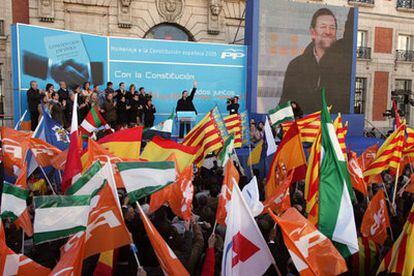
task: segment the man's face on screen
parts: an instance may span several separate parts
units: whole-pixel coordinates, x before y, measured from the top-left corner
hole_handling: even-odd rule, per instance
[[[310,29],[311,37],[315,44],[315,46],[320,48],[325,49],[329,48],[336,40],[336,34],[337,30],[335,20],[333,16],[329,15],[322,15],[317,18],[316,22],[315,27]]]

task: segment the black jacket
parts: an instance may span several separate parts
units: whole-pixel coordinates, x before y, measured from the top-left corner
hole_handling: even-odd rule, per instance
[[[69,96],[69,90],[67,89],[63,90],[65,89],[60,88],[57,92],[59,95],[59,101],[62,102],[63,100],[67,100]]]
[[[152,127],[154,123],[155,118],[154,114],[156,113],[156,109],[154,105],[148,106],[147,104],[144,109],[144,123],[145,127]]]
[[[37,112],[38,110],[38,106],[40,103],[40,93],[39,89],[35,90],[31,88],[27,91],[27,97],[28,107],[30,112]]]
[[[348,19],[346,23],[344,35],[342,39],[338,40],[328,49],[318,63],[314,55],[314,46],[313,42],[308,45],[303,54],[297,57],[290,62],[287,68],[283,85],[283,92],[279,103],[284,103],[289,100],[296,101],[302,108],[305,114],[314,112],[321,109],[321,89],[325,87],[326,91],[327,103],[333,106],[331,112],[335,113],[340,112],[349,112],[349,108],[353,50],[352,49],[352,40],[353,42],[352,29],[353,19],[352,15],[348,15]]]
[[[176,112],[181,111],[194,111],[197,115],[197,112],[194,106],[193,101],[194,96],[196,92],[196,88],[193,88],[189,96],[185,99],[182,98],[178,100],[176,108]]]
[[[232,104],[227,105],[227,111],[229,111],[229,115],[236,114],[238,114],[239,104],[237,103],[230,103]]]

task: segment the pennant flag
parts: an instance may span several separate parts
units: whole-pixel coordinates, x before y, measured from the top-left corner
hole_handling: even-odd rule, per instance
[[[294,171],[292,182],[296,182],[305,178],[306,170],[306,160],[301,141],[298,129],[293,125],[284,136],[274,157],[267,178],[267,182],[265,188],[267,199],[275,195],[275,192],[277,188],[286,176],[292,171]]]
[[[77,176],[81,174],[82,170],[80,155],[81,150],[79,146],[78,135],[78,125],[77,104],[78,94],[75,94],[75,97],[73,105],[71,126],[70,139],[70,143],[64,172],[63,174],[61,188],[63,192],[69,188],[72,183],[72,179]]]
[[[225,224],[227,214],[228,204],[230,201],[232,196],[232,192],[235,185],[237,186],[239,181],[239,175],[233,163],[234,162],[227,162],[225,169],[224,179],[218,201],[218,204],[216,216],[216,220],[218,224]]]
[[[262,213],[264,207],[259,198],[259,191],[256,176],[253,176],[252,180],[246,185],[244,187],[242,191],[242,194],[246,203],[251,211],[252,215],[255,217]]]
[[[294,121],[295,119],[292,107],[290,101],[287,102],[279,105],[275,108],[268,111],[269,116],[271,124],[274,127],[282,123],[289,121]]]
[[[237,184],[234,185],[229,208],[229,214],[226,220],[227,226],[223,250],[222,271],[222,276],[235,275],[263,275],[270,266],[275,263],[273,257],[265,240],[262,235],[260,230],[245,201]]]
[[[347,267],[345,261],[328,238],[319,231],[294,208],[289,208],[281,217],[277,217],[273,212],[269,210],[269,214],[280,227],[282,231],[284,242],[300,275],[338,275],[347,271]]]
[[[375,195],[369,203],[363,218],[361,226],[361,233],[363,237],[373,240],[377,244],[383,245],[387,237],[387,230],[390,226],[390,222],[384,194],[384,192],[381,188]]]
[[[272,129],[269,122],[268,118],[266,116],[266,120],[264,128],[267,147],[266,155],[269,156],[277,151],[277,148],[273,134]]]
[[[224,122],[229,135],[233,134],[234,136],[234,147],[237,148],[241,148],[242,146],[242,119],[240,114],[234,114],[224,117]]]
[[[61,256],[59,261],[52,271],[50,275],[55,276],[82,276],[82,269],[84,256],[85,240],[85,235],[84,231],[83,234],[81,238],[75,236],[68,240],[68,241],[61,249]]]
[[[334,121],[333,123],[340,146],[341,149],[344,155],[345,160],[347,160],[347,152],[345,139],[347,130],[343,125],[341,113],[338,113],[338,115]]]
[[[285,133],[290,129],[292,125],[296,123],[298,129],[300,133],[301,141],[304,143],[310,143],[312,144],[315,140],[320,130],[320,111],[313,113],[305,116],[299,119],[294,122],[288,122],[282,123],[283,134],[284,133]]]
[[[89,196],[67,196],[54,195],[50,196],[40,196],[34,197],[35,216],[34,223],[34,243],[37,244],[67,237],[73,234],[86,229],[88,218],[90,198]]]
[[[241,122],[242,130],[242,145],[246,145],[250,143],[250,122],[249,120],[247,111],[243,111],[245,112],[240,113]]]
[[[351,151],[349,160],[347,164],[348,170],[351,178],[351,182],[354,189],[358,190],[360,192],[365,196],[367,196],[367,185],[364,179],[362,170],[358,159],[356,155],[356,153]]]
[[[26,202],[29,196],[29,191],[18,186],[5,182],[3,184],[3,190],[1,200],[0,213],[2,219],[9,218],[11,223],[16,222],[16,224],[22,228],[26,234],[30,237],[33,235],[33,226],[30,218],[29,211],[28,207]]]
[[[143,223],[147,234],[153,248],[155,252],[160,265],[165,275],[178,276],[183,276],[190,275],[179,260],[174,253],[163,239],[151,222],[145,214],[140,206],[138,205],[139,214]]]
[[[351,201],[352,191],[350,179],[345,160],[338,141],[326,103],[325,90],[322,90],[322,98],[321,131],[322,135],[321,144],[323,153],[320,170],[319,193],[319,218],[318,227],[319,231],[335,242],[335,245],[344,257],[347,257],[358,251],[358,242],[352,203]]]
[[[123,162],[117,163],[118,169],[121,175],[125,187],[132,202],[138,201],[139,199],[149,195],[176,181],[176,174],[175,163],[170,161],[166,161],[162,162]]]
[[[273,196],[265,200],[264,205],[264,210],[262,211],[266,211],[268,208],[280,215],[289,208],[291,207],[290,194],[290,193],[289,189],[292,182],[293,176],[294,171],[291,171],[289,174],[278,187],[277,187]]]
[[[2,127],[1,131],[2,151],[4,167],[7,173],[11,176],[18,176],[23,168],[25,161],[26,155],[29,148],[29,140],[32,133],[26,133],[19,131],[6,127]]]
[[[98,140],[98,143],[102,145],[102,146],[112,154],[118,157],[123,158],[138,158],[139,156],[141,144],[143,128],[142,126],[137,126],[137,127],[125,129],[117,131]]]
[[[168,203],[173,213],[179,217],[184,220],[190,220],[191,216],[191,211],[192,203],[194,192],[194,188],[192,183],[193,173],[193,169],[192,165],[185,167],[182,173],[179,174],[176,182],[158,191],[151,195],[151,199],[149,208],[149,212],[153,213],[160,208],[163,204]]]
[[[222,149],[219,153],[217,157],[218,162],[223,168],[229,160],[232,162],[231,157],[233,153],[234,149],[234,135],[232,134],[226,139]]]
[[[1,213],[1,219],[10,218],[12,223],[19,217],[23,214],[27,208],[26,200],[28,199],[29,195],[29,191],[18,187],[10,183],[4,182],[3,185],[3,190],[1,198],[1,207],[0,205]]]
[[[171,154],[175,154],[177,161],[178,171],[181,172],[188,166],[193,163],[197,153],[200,148],[198,147],[185,146],[185,145],[177,143],[171,140],[167,140],[160,137],[156,136],[145,146],[144,150],[141,155],[141,158],[150,161],[165,161]]]
[[[88,137],[94,132],[95,132],[101,129],[110,129],[110,127],[106,122],[102,115],[101,114],[97,105],[94,105],[90,110],[85,118],[82,122],[80,126],[80,133],[85,136]]]
[[[156,136],[158,136],[162,137],[168,140],[171,136],[173,128],[173,121],[175,116],[174,111],[173,111],[169,117],[164,121],[159,123],[159,124],[152,127],[144,130],[143,137],[145,140],[149,140]]]
[[[252,151],[250,153],[248,157],[247,164],[249,166],[255,165],[260,163],[261,158],[262,154],[264,140],[260,140],[256,145]]]
[[[403,146],[404,145],[405,125],[402,125],[392,133],[386,140],[377,152],[375,160],[368,166],[364,172],[364,177],[366,178],[370,176],[378,175],[383,171],[389,169],[396,169],[401,161]]]
[[[379,259],[380,251],[378,247],[375,242],[366,238],[358,237],[359,250],[356,254],[352,255],[352,275],[358,275],[362,276],[369,275],[374,275],[377,268],[379,264]]]
[[[184,137],[182,144],[186,146],[199,147],[194,163],[199,167],[201,166],[204,159],[206,155],[223,147],[224,142],[219,128],[216,123],[214,115],[215,114],[214,109],[208,112],[204,118],[200,120],[198,124]]]
[[[61,153],[61,150],[50,144],[40,139],[36,138],[30,138],[30,149],[33,154],[38,165],[42,167],[47,167],[52,165],[52,160]]]
[[[400,235],[393,245],[390,250],[382,261],[378,270],[377,274],[381,272],[394,273],[401,275],[412,275],[414,268],[414,227],[414,203],[409,214],[406,222]]]

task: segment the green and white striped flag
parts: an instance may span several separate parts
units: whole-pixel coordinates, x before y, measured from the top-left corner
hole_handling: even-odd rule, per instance
[[[279,105],[275,108],[268,111],[270,120],[272,126],[275,126],[287,121],[293,121],[295,120],[293,110],[290,101],[286,102],[286,103]]]
[[[223,167],[226,165],[227,161],[229,161],[233,153],[234,147],[234,134],[231,134],[225,141],[224,145],[222,149],[218,155],[218,160],[220,165]]]
[[[27,206],[26,201],[29,195],[29,191],[18,187],[10,183],[4,182],[3,186],[3,190],[1,200],[1,219],[10,218],[12,223],[26,210]]]
[[[319,188],[319,217],[318,228],[322,233],[333,241],[338,250],[345,258],[359,251],[358,246],[357,234],[351,197],[353,197],[351,182],[345,159],[343,154],[327,107],[325,95],[325,91],[323,88],[322,97],[322,105],[321,121],[322,133],[321,162]]]
[[[117,163],[117,166],[129,197],[133,202],[151,194],[172,183],[176,180],[176,174],[175,163],[171,161],[166,161],[162,162],[121,162]]]
[[[172,112],[170,116],[164,121],[155,126],[154,126],[151,128],[150,129],[152,130],[169,133],[171,134],[172,133],[173,123],[174,116],[174,112]]]
[[[109,183],[111,187],[116,187],[116,185],[113,181],[113,177],[111,175],[110,166],[112,165],[108,161],[103,167],[99,161],[95,161],[80,178],[75,181],[66,192],[67,195],[91,195],[95,192],[101,188],[105,180]]]
[[[33,234],[34,243],[37,244],[55,240],[67,237],[73,234],[86,229],[89,214],[90,204],[90,196],[78,196],[68,195],[64,196],[56,195],[44,196],[34,197],[35,216],[34,221],[34,236]]]

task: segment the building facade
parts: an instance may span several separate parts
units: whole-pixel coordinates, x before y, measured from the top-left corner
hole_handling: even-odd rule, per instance
[[[190,40],[198,42],[243,43],[245,0],[21,0],[17,1],[3,0],[0,5],[0,98],[4,107],[3,112],[7,115],[12,115],[11,50],[10,24],[19,22],[53,28],[77,31],[102,35],[144,38],[175,39]],[[397,98],[400,109],[404,111],[408,122],[414,124],[414,110],[410,105],[414,77],[414,4],[408,0],[355,0],[347,2],[346,0],[315,0],[309,2],[343,6],[357,6],[359,10],[357,49],[357,62],[354,112],[365,114],[367,128],[373,125],[380,128],[391,127],[391,120],[383,115],[392,105],[392,98]]]

